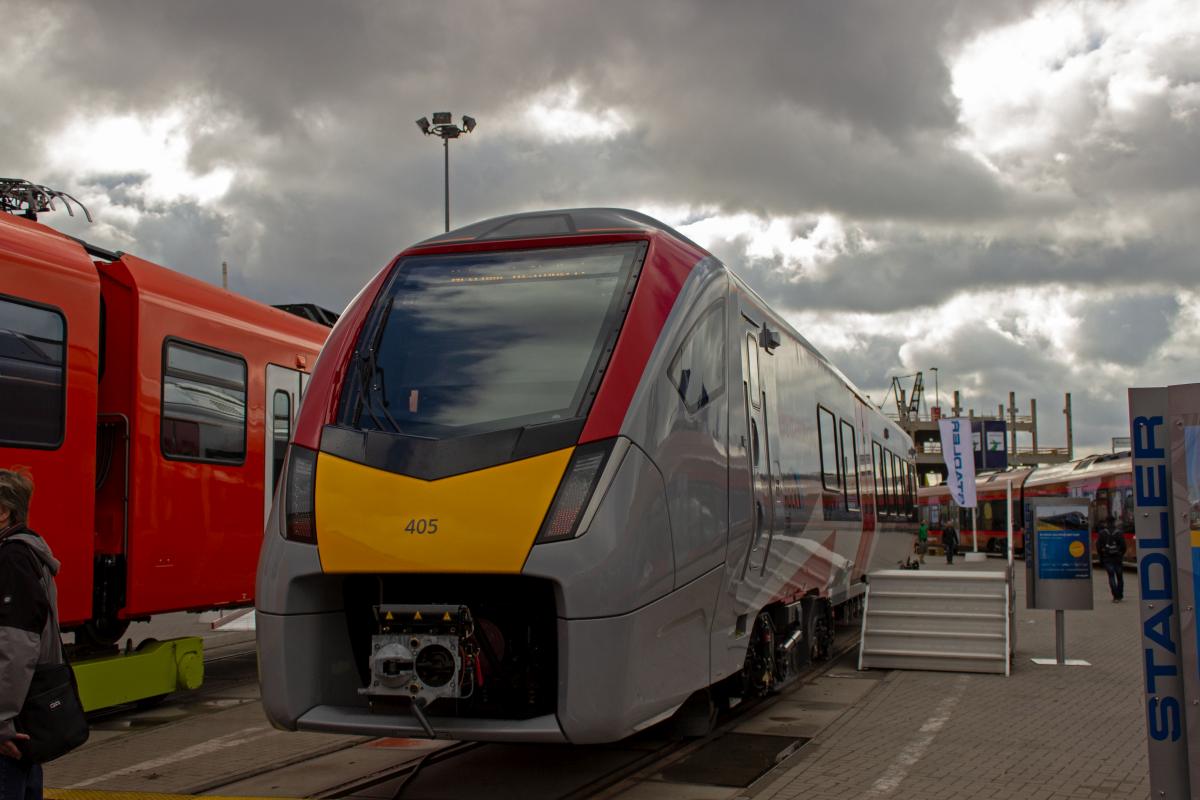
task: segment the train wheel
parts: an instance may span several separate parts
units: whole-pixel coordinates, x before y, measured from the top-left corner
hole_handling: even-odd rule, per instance
[[[810,666],[814,661],[816,625],[815,615],[812,610],[816,603],[812,601],[804,604],[801,624],[803,628],[803,634],[801,640],[795,648],[793,658],[796,671],[800,671]]]
[[[746,659],[743,671],[744,697],[763,696],[771,693],[778,682],[775,653],[776,649],[776,638],[774,625],[769,613],[763,611],[757,617],[751,635],[751,640],[747,648]]]
[[[811,660],[815,662],[824,661],[829,658],[833,641],[835,628],[832,609],[827,599],[817,599],[811,604],[812,634],[810,641]]]
[[[130,621],[111,618],[93,618],[84,624],[82,628],[76,629],[76,643],[82,645],[109,646],[118,643],[128,628]]]

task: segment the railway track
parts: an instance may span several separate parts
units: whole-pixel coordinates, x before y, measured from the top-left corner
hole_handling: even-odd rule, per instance
[[[307,797],[330,800],[365,796],[403,798],[474,796],[485,790],[492,800],[505,800],[508,796],[541,800],[576,800],[612,797],[641,780],[660,772],[730,733],[754,714],[764,712],[821,674],[856,645],[856,631],[847,626],[837,636],[830,658],[803,671],[779,694],[742,702],[720,716],[712,731],[703,737],[686,739],[675,736],[670,722],[664,722],[623,742],[596,746],[554,745],[526,745],[448,741],[443,747],[403,761],[347,778],[343,775],[325,785],[309,785]],[[292,768],[305,767],[316,758],[344,753],[364,744],[364,739],[334,743],[328,748],[268,764],[234,775],[226,775],[188,788],[189,794],[225,794],[248,781],[269,783],[273,776],[285,777]]]

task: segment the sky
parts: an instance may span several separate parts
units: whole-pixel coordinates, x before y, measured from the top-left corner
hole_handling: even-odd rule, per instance
[[[216,283],[227,260],[231,289],[267,302],[315,302],[337,310],[398,251],[443,229],[441,140],[423,136],[413,121],[441,110],[477,118],[478,129],[450,144],[452,226],[523,210],[588,206],[626,206],[656,216],[706,247],[745,279],[874,400],[883,401],[893,376],[936,369],[943,407],[957,387],[967,408],[993,411],[1016,391],[1019,414],[1037,397],[1041,444],[1064,445],[1063,393],[1072,393],[1076,453],[1109,451],[1111,437],[1128,435],[1126,388],[1200,381],[1200,52],[1200,4],[1190,0],[955,2],[951,0],[796,0],[740,3],[625,0],[408,3],[316,0],[85,2],[0,0],[6,44],[0,91],[0,173],[70,191],[92,211],[92,225],[61,211],[42,220],[107,248],[125,250]]]

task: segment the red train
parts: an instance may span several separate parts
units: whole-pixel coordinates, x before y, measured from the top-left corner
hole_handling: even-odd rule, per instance
[[[130,621],[166,612],[250,605],[264,520],[307,376],[329,328],[203,283],[131,255],[103,251],[22,216],[0,213],[0,467],[29,467],[37,485],[29,524],[46,538],[63,565],[58,579],[60,614],[64,629],[75,631],[76,642],[109,643],[119,640]],[[7,211],[18,210],[10,195]]]
[[[1023,551],[1024,499],[1035,497],[1081,497],[1090,500],[1089,524],[1094,538],[1101,524],[1111,522],[1126,539],[1126,562],[1137,563],[1133,521],[1133,486],[1130,453],[1126,452],[1093,456],[1065,464],[1035,468],[1017,468],[1002,472],[981,474],[976,480],[978,544],[981,551],[1000,553],[1005,551],[1007,530],[1006,485],[1012,483],[1014,550]],[[931,536],[940,539],[941,529],[947,519],[952,520],[960,533],[960,549],[972,549],[971,510],[953,507],[946,485],[919,488],[918,497],[921,519],[929,525]]]

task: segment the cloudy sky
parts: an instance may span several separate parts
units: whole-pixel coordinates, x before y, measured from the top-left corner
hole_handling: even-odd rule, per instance
[[[0,0],[6,47],[0,90],[0,172],[71,191],[94,212],[90,227],[59,213],[44,222],[217,282],[222,259],[231,263],[231,288],[269,302],[312,300],[337,309],[397,251],[442,229],[441,141],[421,136],[413,120],[441,109],[478,118],[477,131],[451,144],[452,224],[537,208],[607,205],[637,208],[676,226],[738,271],[877,401],[883,398],[892,376],[938,367],[942,397],[960,387],[968,407],[993,410],[1016,390],[1021,413],[1038,397],[1042,444],[1064,444],[1062,393],[1073,393],[1077,452],[1108,449],[1111,436],[1126,435],[1125,387],[1200,381],[1200,3],[1190,0],[1077,1],[827,0],[734,3],[657,0],[458,2],[47,2]]]

